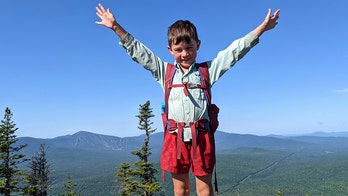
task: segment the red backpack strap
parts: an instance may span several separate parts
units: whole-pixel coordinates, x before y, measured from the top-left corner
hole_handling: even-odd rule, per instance
[[[200,74],[201,82],[201,84],[205,87],[203,88],[204,90],[205,97],[206,99],[209,107],[211,104],[211,93],[210,78],[209,74],[208,65],[206,62],[202,62],[204,63],[196,64],[196,66]]]
[[[164,99],[165,103],[164,108],[162,104],[162,110],[165,110],[163,111],[162,112],[162,118],[164,130],[164,138],[167,133],[168,115],[168,101],[171,88],[172,87],[170,87],[173,81],[173,78],[176,70],[174,65],[168,63],[166,69],[164,85]],[[166,171],[162,170],[162,180],[165,181],[165,172]]]
[[[174,75],[176,70],[175,71],[175,66],[173,64],[169,64],[169,62],[167,65],[165,77],[164,92],[165,98],[164,96],[165,106],[165,113],[168,113],[168,101],[171,88],[170,85],[172,84]]]

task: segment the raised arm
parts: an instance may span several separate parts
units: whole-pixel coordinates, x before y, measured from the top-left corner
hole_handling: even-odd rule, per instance
[[[260,37],[264,32],[274,28],[278,23],[277,20],[279,17],[280,9],[276,10],[272,16],[271,15],[272,11],[273,10],[269,9],[267,14],[264,20],[254,31],[256,35]]]
[[[126,31],[116,20],[114,16],[110,10],[110,8],[106,9],[101,5],[103,4],[98,4],[98,5],[96,8],[96,14],[101,20],[102,21],[97,21],[96,24],[104,26],[113,30],[120,39],[122,39],[126,36],[127,32]]]

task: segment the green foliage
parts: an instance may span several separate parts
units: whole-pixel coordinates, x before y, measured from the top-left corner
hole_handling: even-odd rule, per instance
[[[14,146],[18,139],[15,133],[18,129],[14,123],[11,119],[13,114],[11,112],[9,108],[5,108],[4,120],[1,120],[0,129],[0,162],[1,160],[0,167],[0,193],[5,194],[3,195],[8,195],[12,192],[20,191],[22,189],[17,185],[22,181],[23,181],[22,177],[25,172],[18,169],[18,165],[26,161],[25,154],[18,154],[19,151],[27,146],[25,143],[19,146]]]
[[[122,182],[122,184],[119,191],[120,195],[123,196],[131,195],[132,193],[136,192],[136,186],[134,186],[134,183],[130,183],[130,182],[132,178],[132,171],[131,166],[129,163],[123,162],[125,163],[121,163],[118,167],[118,170],[116,175],[117,177],[117,182]]]
[[[283,196],[283,194],[281,190],[278,190],[275,196]]]
[[[58,196],[78,196],[79,194],[75,191],[75,187],[77,186],[72,180],[72,176],[69,174],[67,177],[67,181],[64,185],[65,191],[66,192],[62,194],[60,193],[59,192]]]
[[[155,116],[152,113],[152,108],[150,108],[150,101],[147,101],[144,105],[140,105],[139,115],[135,116],[139,118],[139,123],[138,128],[145,131],[145,137],[144,142],[141,149],[132,152],[133,155],[137,156],[139,160],[133,164],[134,168],[133,169],[129,163],[123,163],[118,166],[118,170],[116,174],[117,178],[116,181],[122,183],[119,191],[120,195],[125,196],[133,194],[143,195],[146,196],[153,195],[161,191],[161,187],[156,179],[155,174],[159,171],[154,168],[154,164],[148,161],[148,159],[151,154],[149,146],[150,134],[154,132],[157,129],[152,129],[151,126],[153,124],[149,119]]]

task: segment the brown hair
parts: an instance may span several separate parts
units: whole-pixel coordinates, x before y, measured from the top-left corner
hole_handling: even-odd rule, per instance
[[[169,27],[168,30],[167,37],[168,35],[168,44],[170,47],[173,43],[175,45],[180,43],[180,42],[184,41],[190,44],[191,40],[191,38],[198,42],[199,41],[198,36],[196,29],[196,28],[190,21],[186,20],[178,20]]]

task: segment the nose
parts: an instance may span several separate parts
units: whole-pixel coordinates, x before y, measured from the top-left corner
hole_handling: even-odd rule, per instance
[[[182,55],[183,57],[187,57],[189,54],[189,52],[187,50],[183,50]]]

